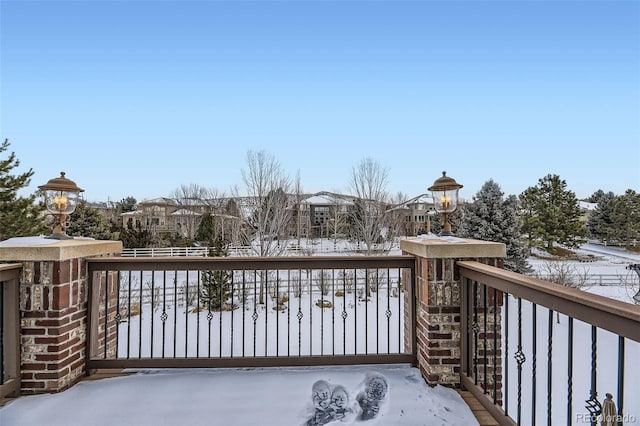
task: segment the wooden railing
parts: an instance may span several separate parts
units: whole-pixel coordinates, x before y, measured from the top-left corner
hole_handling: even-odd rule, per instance
[[[371,257],[337,257],[227,258],[167,257],[163,258],[97,258],[88,260],[90,280],[88,355],[87,369],[112,368],[197,367],[228,367],[298,365],[383,363],[416,363],[414,333],[415,327],[414,276],[415,260],[414,256],[377,256]]]
[[[0,267],[0,400],[9,396],[17,396],[20,391],[20,363],[19,310],[19,275],[22,268],[22,264],[2,264]]]
[[[474,394],[501,424],[598,424],[611,407],[615,408],[611,424],[629,423],[640,419],[640,389],[637,385],[637,367],[627,368],[626,360],[636,361],[640,355],[640,310],[637,306],[514,273],[471,261],[458,262],[461,281],[462,325],[461,384]]]

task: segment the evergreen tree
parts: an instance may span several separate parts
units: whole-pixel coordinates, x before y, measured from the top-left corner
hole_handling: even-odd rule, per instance
[[[96,209],[89,206],[85,201],[81,201],[71,215],[69,227],[66,229],[66,233],[71,236],[80,236],[93,238],[99,240],[111,240],[116,239],[116,234],[111,232],[109,223],[105,216]]]
[[[627,247],[637,244],[640,239],[640,195],[633,190],[629,189],[623,195],[619,196],[614,199],[611,215],[613,225],[608,234],[614,242]]]
[[[540,217],[536,213],[536,207],[539,191],[537,187],[529,187],[519,196],[521,221],[522,225],[522,232],[525,237],[529,253],[530,255],[532,249],[536,244],[536,236],[539,232],[541,225]]]
[[[34,173],[32,169],[22,174],[12,175],[11,171],[20,164],[13,151],[6,158],[4,153],[10,145],[7,138],[0,146],[0,241],[13,237],[39,235],[47,231],[41,216],[45,209],[44,203],[35,203],[36,194],[26,197],[19,197],[17,191],[28,186]]]
[[[601,189],[590,197],[591,202],[595,202],[596,204],[595,210],[589,215],[588,222],[588,226],[591,236],[601,241],[607,242],[612,237],[611,233],[614,225],[612,216],[614,203],[616,197],[613,192],[604,193]]]
[[[581,214],[575,193],[565,188],[568,184],[557,175],[550,174],[539,180],[538,185],[527,189],[520,196],[520,200],[523,207],[523,228],[528,235],[530,246],[535,242],[542,242],[548,250],[553,249],[555,243],[571,247],[577,247],[585,242],[584,238],[587,233],[587,229],[580,220]]]
[[[217,231],[216,230],[216,226],[214,218],[211,212],[205,212],[202,216],[196,232],[196,241],[203,243],[208,246],[213,246],[214,244]]]
[[[506,246],[507,256],[505,260],[505,269],[521,273],[531,272],[531,268],[527,261],[528,253],[525,245],[520,241],[521,231],[521,222],[518,216],[518,202],[516,197],[512,195],[505,199],[499,185],[492,180],[488,180],[482,187],[479,192],[475,195],[473,203],[462,207],[458,233],[462,237],[504,243]]]
[[[586,202],[593,203],[598,203],[601,197],[608,194],[601,189],[600,189],[595,192],[589,197],[585,199]],[[613,193],[611,192],[607,193],[613,195]]]
[[[117,203],[118,212],[121,213],[129,212],[134,211],[136,210],[137,202],[137,201],[134,197],[130,196],[123,199]]]
[[[204,308],[211,310],[219,310],[228,309],[226,303],[231,296],[233,291],[232,284],[232,271],[216,270],[209,270],[201,272],[203,287],[201,293],[201,302]],[[214,257],[224,257],[228,256],[227,245],[219,235],[215,240],[209,251],[209,256]]]
[[[120,228],[119,239],[122,241],[125,248],[141,248],[150,247],[153,242],[153,234],[147,229],[142,228],[141,224],[138,222],[134,228],[132,219],[129,219],[126,228]]]

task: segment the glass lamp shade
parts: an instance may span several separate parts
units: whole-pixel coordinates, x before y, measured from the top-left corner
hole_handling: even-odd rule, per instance
[[[453,190],[432,191],[433,201],[434,199],[434,207],[437,212],[442,213],[450,213],[454,211],[457,207],[458,195],[458,189]]]
[[[74,212],[78,202],[79,192],[71,192],[59,190],[47,190],[45,193],[45,202],[47,210],[53,214],[70,214]]]
[[[456,209],[458,200],[458,190],[464,186],[459,184],[453,178],[446,176],[446,171],[442,171],[443,176],[435,181],[433,185],[427,190],[431,191],[434,203],[435,210],[440,213],[451,213]]]

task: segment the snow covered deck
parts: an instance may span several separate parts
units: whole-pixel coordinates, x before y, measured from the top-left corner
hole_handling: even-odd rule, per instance
[[[145,370],[129,376],[82,382],[62,393],[22,397],[0,408],[0,421],[5,426],[40,424],[67,426],[71,424],[100,426],[127,425],[145,426],[172,425],[287,426],[304,425],[313,416],[312,385],[319,380],[325,380],[332,387],[343,386],[348,393],[351,416],[346,416],[346,422],[334,421],[328,424],[350,424],[419,426],[444,424],[466,426],[479,424],[470,408],[458,392],[452,389],[440,386],[431,387],[426,384],[418,369],[405,365],[381,365],[377,366],[321,367],[249,369],[172,370]],[[383,375],[388,381],[388,390],[377,416],[365,422],[358,420],[359,408],[355,398],[363,389],[366,374],[372,371]],[[70,423],[69,413],[73,413],[73,423]]]

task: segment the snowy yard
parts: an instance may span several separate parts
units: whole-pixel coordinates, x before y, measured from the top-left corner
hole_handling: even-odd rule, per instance
[[[392,297],[385,288],[371,293],[370,300],[366,302],[353,291],[337,297],[334,291],[327,295],[315,290],[291,298],[278,309],[277,298],[267,300],[266,304],[256,304],[253,296],[235,309],[226,311],[207,311],[193,312],[193,306],[170,306],[165,309],[154,308],[148,303],[140,305],[140,312],[120,323],[118,330],[118,357],[166,357],[275,356],[299,356],[337,354],[400,353],[404,352],[404,307],[402,293],[395,293]],[[322,300],[328,307],[320,307]]]

